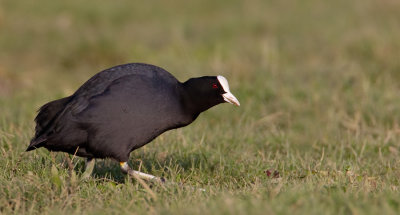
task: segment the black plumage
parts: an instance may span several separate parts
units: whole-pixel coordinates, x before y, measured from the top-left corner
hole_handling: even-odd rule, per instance
[[[44,147],[52,151],[61,151],[89,158],[112,158],[123,163],[128,160],[130,152],[148,143],[165,131],[187,125],[194,121],[200,113],[212,107],[225,101],[239,105],[235,97],[231,94],[226,80],[221,76],[209,76],[190,79],[184,83],[180,82],[168,72],[161,68],[152,65],[135,63],[117,66],[103,71],[95,75],[85,83],[71,96],[50,102],[41,107],[35,120],[36,124],[35,135],[27,149],[29,151],[40,147]]]

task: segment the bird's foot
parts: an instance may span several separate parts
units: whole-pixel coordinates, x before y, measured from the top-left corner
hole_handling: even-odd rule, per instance
[[[166,182],[165,178],[161,177],[161,178],[156,176],[141,172],[140,171],[132,170],[129,166],[127,162],[120,162],[121,170],[126,174],[135,178],[144,179],[142,180],[152,181],[164,184]]]
[[[89,158],[86,160],[85,169],[85,170],[81,177],[81,180],[85,180],[89,179],[93,171],[95,164],[95,159]]]

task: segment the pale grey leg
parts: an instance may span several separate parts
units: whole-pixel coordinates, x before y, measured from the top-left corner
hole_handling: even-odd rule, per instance
[[[93,171],[95,164],[95,159],[91,158],[87,158],[85,166],[85,169],[84,173],[83,173],[81,178],[84,179],[88,179],[91,175]]]
[[[138,179],[139,183],[141,183],[149,192],[154,194],[148,186],[143,180],[154,181],[161,183],[165,185],[177,185],[177,184],[173,182],[167,181],[163,178],[158,177],[148,174],[133,170],[130,168],[127,162],[120,162],[120,165],[122,172],[137,179]],[[206,190],[202,188],[195,188],[190,186],[186,186],[184,187],[205,192]]]
[[[161,178],[148,174],[133,170],[130,168],[127,162],[120,162],[121,169],[124,173],[130,175],[128,176],[138,177],[138,178],[150,181],[154,181],[162,183],[166,182],[164,178]]]

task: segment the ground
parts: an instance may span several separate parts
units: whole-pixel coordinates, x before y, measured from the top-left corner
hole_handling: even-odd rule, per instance
[[[0,170],[0,214],[81,214],[336,214],[397,214],[400,209],[400,164],[399,160],[400,120],[400,2],[393,0],[356,0],[320,1],[314,0],[184,1],[54,1],[48,0],[26,1],[3,0],[0,5]],[[98,161],[92,177],[85,181],[80,180],[84,165],[84,159],[68,156],[73,161],[69,166],[64,153],[51,153],[44,149],[24,153],[33,134],[35,111],[47,101],[70,95],[85,81],[97,72],[112,66],[130,62],[143,62],[162,66],[183,82],[190,77],[223,74],[230,82],[231,90],[242,104],[239,108],[226,104],[215,107],[203,114],[190,126],[165,133],[150,144],[131,153],[131,167],[184,185],[153,186],[147,187],[127,177],[120,172],[118,163],[110,160]]]

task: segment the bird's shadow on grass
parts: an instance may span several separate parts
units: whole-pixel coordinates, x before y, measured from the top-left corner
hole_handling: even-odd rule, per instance
[[[218,162],[210,162],[204,154],[200,153],[193,153],[181,155],[172,154],[160,157],[153,154],[148,154],[142,153],[140,154],[136,154],[129,162],[130,167],[135,170],[137,170],[160,177],[165,177],[168,179],[171,173],[179,170],[181,174],[185,170],[201,168],[203,172],[205,167],[210,171],[214,170]],[[118,162],[110,159],[97,159],[95,167],[92,173],[91,177],[98,180],[110,180],[119,183],[125,183],[127,175],[122,172]],[[81,162],[76,163],[75,170],[78,174],[82,174],[85,170],[85,163],[83,159]]]

